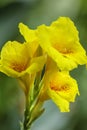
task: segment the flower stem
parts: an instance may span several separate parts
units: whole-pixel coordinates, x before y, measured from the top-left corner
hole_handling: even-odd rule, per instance
[[[30,126],[28,124],[29,120],[29,116],[28,113],[29,113],[27,109],[26,108],[25,113],[24,118],[25,116],[24,123],[24,130],[30,130]]]
[[[31,124],[29,123],[30,117],[30,108],[28,98],[26,98],[26,106],[24,114],[24,121],[23,126],[23,130],[30,130]]]

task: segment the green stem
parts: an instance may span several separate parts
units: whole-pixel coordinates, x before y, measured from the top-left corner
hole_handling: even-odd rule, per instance
[[[29,124],[30,116],[30,108],[28,98],[26,98],[26,106],[25,110],[24,117],[23,130],[30,130],[31,124]]]
[[[42,90],[41,89],[42,84],[40,84],[38,88],[37,86],[38,89],[36,94],[36,91],[35,86],[29,87],[31,88],[29,92],[27,93],[25,93],[26,101],[26,103],[24,115],[24,121],[22,126],[22,130],[30,130],[31,128],[32,123],[44,112],[44,109],[42,109],[43,102],[40,102],[39,100],[40,96],[39,98],[40,95],[38,91]]]
[[[30,126],[28,124],[29,120],[29,116],[28,113],[29,113],[27,109],[26,108],[25,113],[24,118],[25,116],[24,123],[24,130],[30,130]]]

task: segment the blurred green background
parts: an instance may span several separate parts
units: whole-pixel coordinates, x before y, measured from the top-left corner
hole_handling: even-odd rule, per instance
[[[20,41],[22,37],[20,35],[18,29],[18,22],[22,22],[26,24],[31,28],[33,29],[37,27],[39,25],[43,23],[49,25],[52,21],[57,19],[60,16],[67,16],[71,18],[74,22],[78,29],[80,33],[79,32],[80,37],[80,41],[86,50],[87,50],[87,0],[0,0],[0,49],[4,43],[9,40],[18,40]],[[71,112],[67,113],[60,113],[59,109],[56,106],[52,101],[49,101],[44,104],[45,109],[46,108],[45,112],[33,125],[31,130],[87,130],[87,71],[84,66],[80,66],[78,69],[74,70],[71,74],[74,78],[76,78],[78,83],[80,92],[80,96],[76,98],[76,102],[71,104]],[[22,118],[24,106],[24,95],[16,80],[12,78],[8,77],[1,73],[0,74],[0,130],[20,130],[19,125],[19,123]]]

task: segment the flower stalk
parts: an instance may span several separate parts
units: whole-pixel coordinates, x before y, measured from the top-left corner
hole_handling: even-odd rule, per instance
[[[26,99],[26,105],[24,115],[24,119],[23,126],[23,130],[30,130],[31,126],[30,122],[29,124],[31,114],[30,110],[30,106],[29,101],[27,96]]]
[[[30,114],[29,106],[27,102],[26,104],[26,108],[24,113],[24,117],[23,130],[30,130],[31,124],[29,124]]]
[[[38,79],[39,81],[38,77],[37,80],[35,80],[34,76],[33,78],[34,82],[36,81],[36,83],[33,83],[33,80],[31,83],[29,87],[29,89],[28,93],[25,93],[25,107],[24,116],[24,120],[22,124],[22,128],[20,129],[25,130],[30,130],[31,128],[31,126],[36,119],[44,112],[44,109],[42,109],[43,101],[40,101],[40,92],[42,88],[42,83],[41,85],[42,81],[38,84]],[[25,82],[24,81],[25,85],[25,87],[27,83]],[[36,89],[37,86],[37,91]],[[39,77],[40,79],[40,76]]]

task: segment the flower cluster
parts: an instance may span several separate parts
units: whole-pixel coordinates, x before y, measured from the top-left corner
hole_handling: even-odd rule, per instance
[[[68,112],[69,110],[69,103],[75,101],[75,98],[78,93],[79,96],[79,92],[77,83],[75,79],[70,76],[70,71],[74,70],[73,69],[78,67],[78,65],[82,65],[87,64],[87,58],[85,49],[80,45],[79,39],[78,32],[73,22],[67,17],[60,17],[60,18],[53,22],[50,26],[42,25],[38,26],[36,30],[32,30],[22,23],[19,23],[19,29],[25,40],[23,43],[21,43],[17,41],[8,41],[3,47],[1,51],[0,66],[0,71],[11,77],[17,78],[19,80],[20,84],[20,85],[23,89],[25,93],[26,97],[28,97],[30,103],[28,104],[31,106],[36,102],[37,105],[34,108],[33,106],[34,110],[33,114],[36,111],[40,114],[36,109],[41,105],[38,104],[40,104],[47,100],[52,99],[59,108],[61,112]]]

